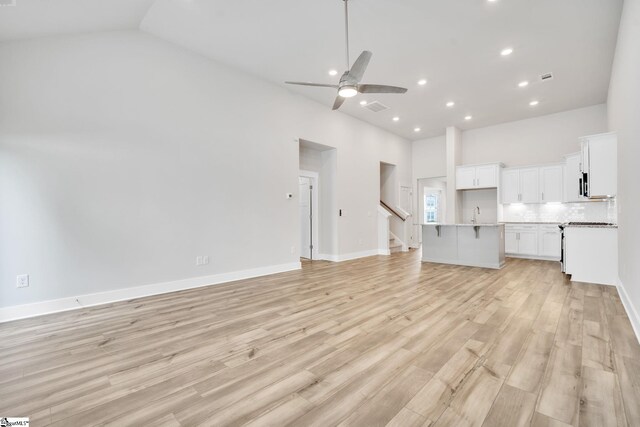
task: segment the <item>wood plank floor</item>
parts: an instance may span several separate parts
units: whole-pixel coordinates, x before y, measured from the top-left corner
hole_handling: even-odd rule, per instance
[[[286,425],[441,426],[640,426],[640,349],[615,288],[567,282],[554,262],[510,259],[502,271],[421,263],[417,251],[339,263],[309,262],[299,271],[7,323],[0,325],[0,416],[29,416],[33,426],[149,425],[158,426],[231,425],[276,426]]]

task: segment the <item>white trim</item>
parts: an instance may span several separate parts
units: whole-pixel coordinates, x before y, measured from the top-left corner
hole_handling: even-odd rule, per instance
[[[372,249],[374,250],[370,250],[350,253],[338,255],[338,257],[337,261],[339,262],[351,260],[368,257],[371,256],[376,256],[380,253],[378,249]]]
[[[626,312],[636,336],[636,337],[640,344],[640,316],[628,295],[622,282],[619,278],[618,280],[617,289]]]
[[[290,263],[268,266],[207,276],[196,277],[174,281],[132,287],[97,293],[89,294],[8,307],[0,308],[0,323],[15,320],[88,307],[177,291],[220,284],[295,270],[301,269],[301,262],[294,262]]]
[[[539,256],[535,255],[531,255],[515,254],[505,253],[505,256],[509,258],[514,258],[527,259],[538,260],[549,261],[560,262],[560,258],[559,257]]]
[[[320,259],[335,262],[339,262],[357,259],[367,257],[381,255],[389,255],[389,253],[385,253],[385,249],[374,249],[370,250],[350,253],[338,255],[324,254],[319,255]]]

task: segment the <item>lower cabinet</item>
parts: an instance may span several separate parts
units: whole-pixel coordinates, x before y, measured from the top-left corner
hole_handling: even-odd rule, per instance
[[[551,257],[549,258],[559,259],[561,255],[561,234],[558,227],[556,226],[541,225],[539,229],[539,248],[538,255],[545,257]]]
[[[524,223],[520,224],[507,224],[505,227],[505,252],[507,256],[512,256],[551,259],[556,260],[560,260],[561,240],[560,230],[557,225],[549,225],[527,224]]]

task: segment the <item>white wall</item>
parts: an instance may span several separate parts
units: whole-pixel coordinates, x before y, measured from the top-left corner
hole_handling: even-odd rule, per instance
[[[622,15],[608,98],[609,123],[610,129],[618,133],[618,195],[617,200],[619,228],[619,275],[626,294],[628,306],[632,305],[630,316],[635,321],[636,333],[640,335],[640,319],[638,311],[640,307],[640,216],[640,193],[637,186],[640,181],[640,6],[640,0],[625,0]]]
[[[505,123],[493,126],[471,130],[463,132],[462,143],[462,164],[477,164],[497,162],[501,162],[509,166],[516,166],[545,163],[561,162],[566,154],[579,151],[578,137],[607,131],[607,114],[605,104],[588,107],[524,120]]]
[[[471,223],[474,216],[473,212],[476,207],[480,207],[480,214],[476,213],[476,219],[477,223],[496,223],[498,219],[498,212],[497,189],[481,189],[479,190],[468,190],[462,191],[461,202],[461,221],[464,223]]]
[[[414,184],[418,179],[434,177],[446,176],[446,139],[443,134],[442,136],[415,141],[412,142],[412,172]]]
[[[298,153],[297,137],[337,147],[336,205],[346,213],[337,221],[339,255],[377,249],[376,215],[379,187],[379,161],[397,164],[399,184],[411,184],[411,146],[407,141],[287,91],[144,34],[126,31],[0,43],[0,260],[0,307],[245,269],[298,262],[299,231],[298,201],[285,199],[286,192],[297,193]],[[30,273],[31,287],[15,289],[16,274]],[[195,267],[196,255],[210,255],[210,265]]]

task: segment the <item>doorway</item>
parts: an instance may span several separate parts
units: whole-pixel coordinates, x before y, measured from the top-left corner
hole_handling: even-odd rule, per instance
[[[300,257],[305,259],[312,260],[317,259],[318,247],[317,243],[318,239],[318,221],[319,217],[318,212],[318,174],[310,171],[300,171],[299,180],[299,204],[300,226]]]
[[[446,191],[447,189],[447,182],[446,177],[435,177],[431,178],[426,178],[418,179],[417,184],[418,206],[416,218],[417,224],[438,223],[445,222],[447,205]],[[418,242],[421,243],[421,230],[417,230]]]

